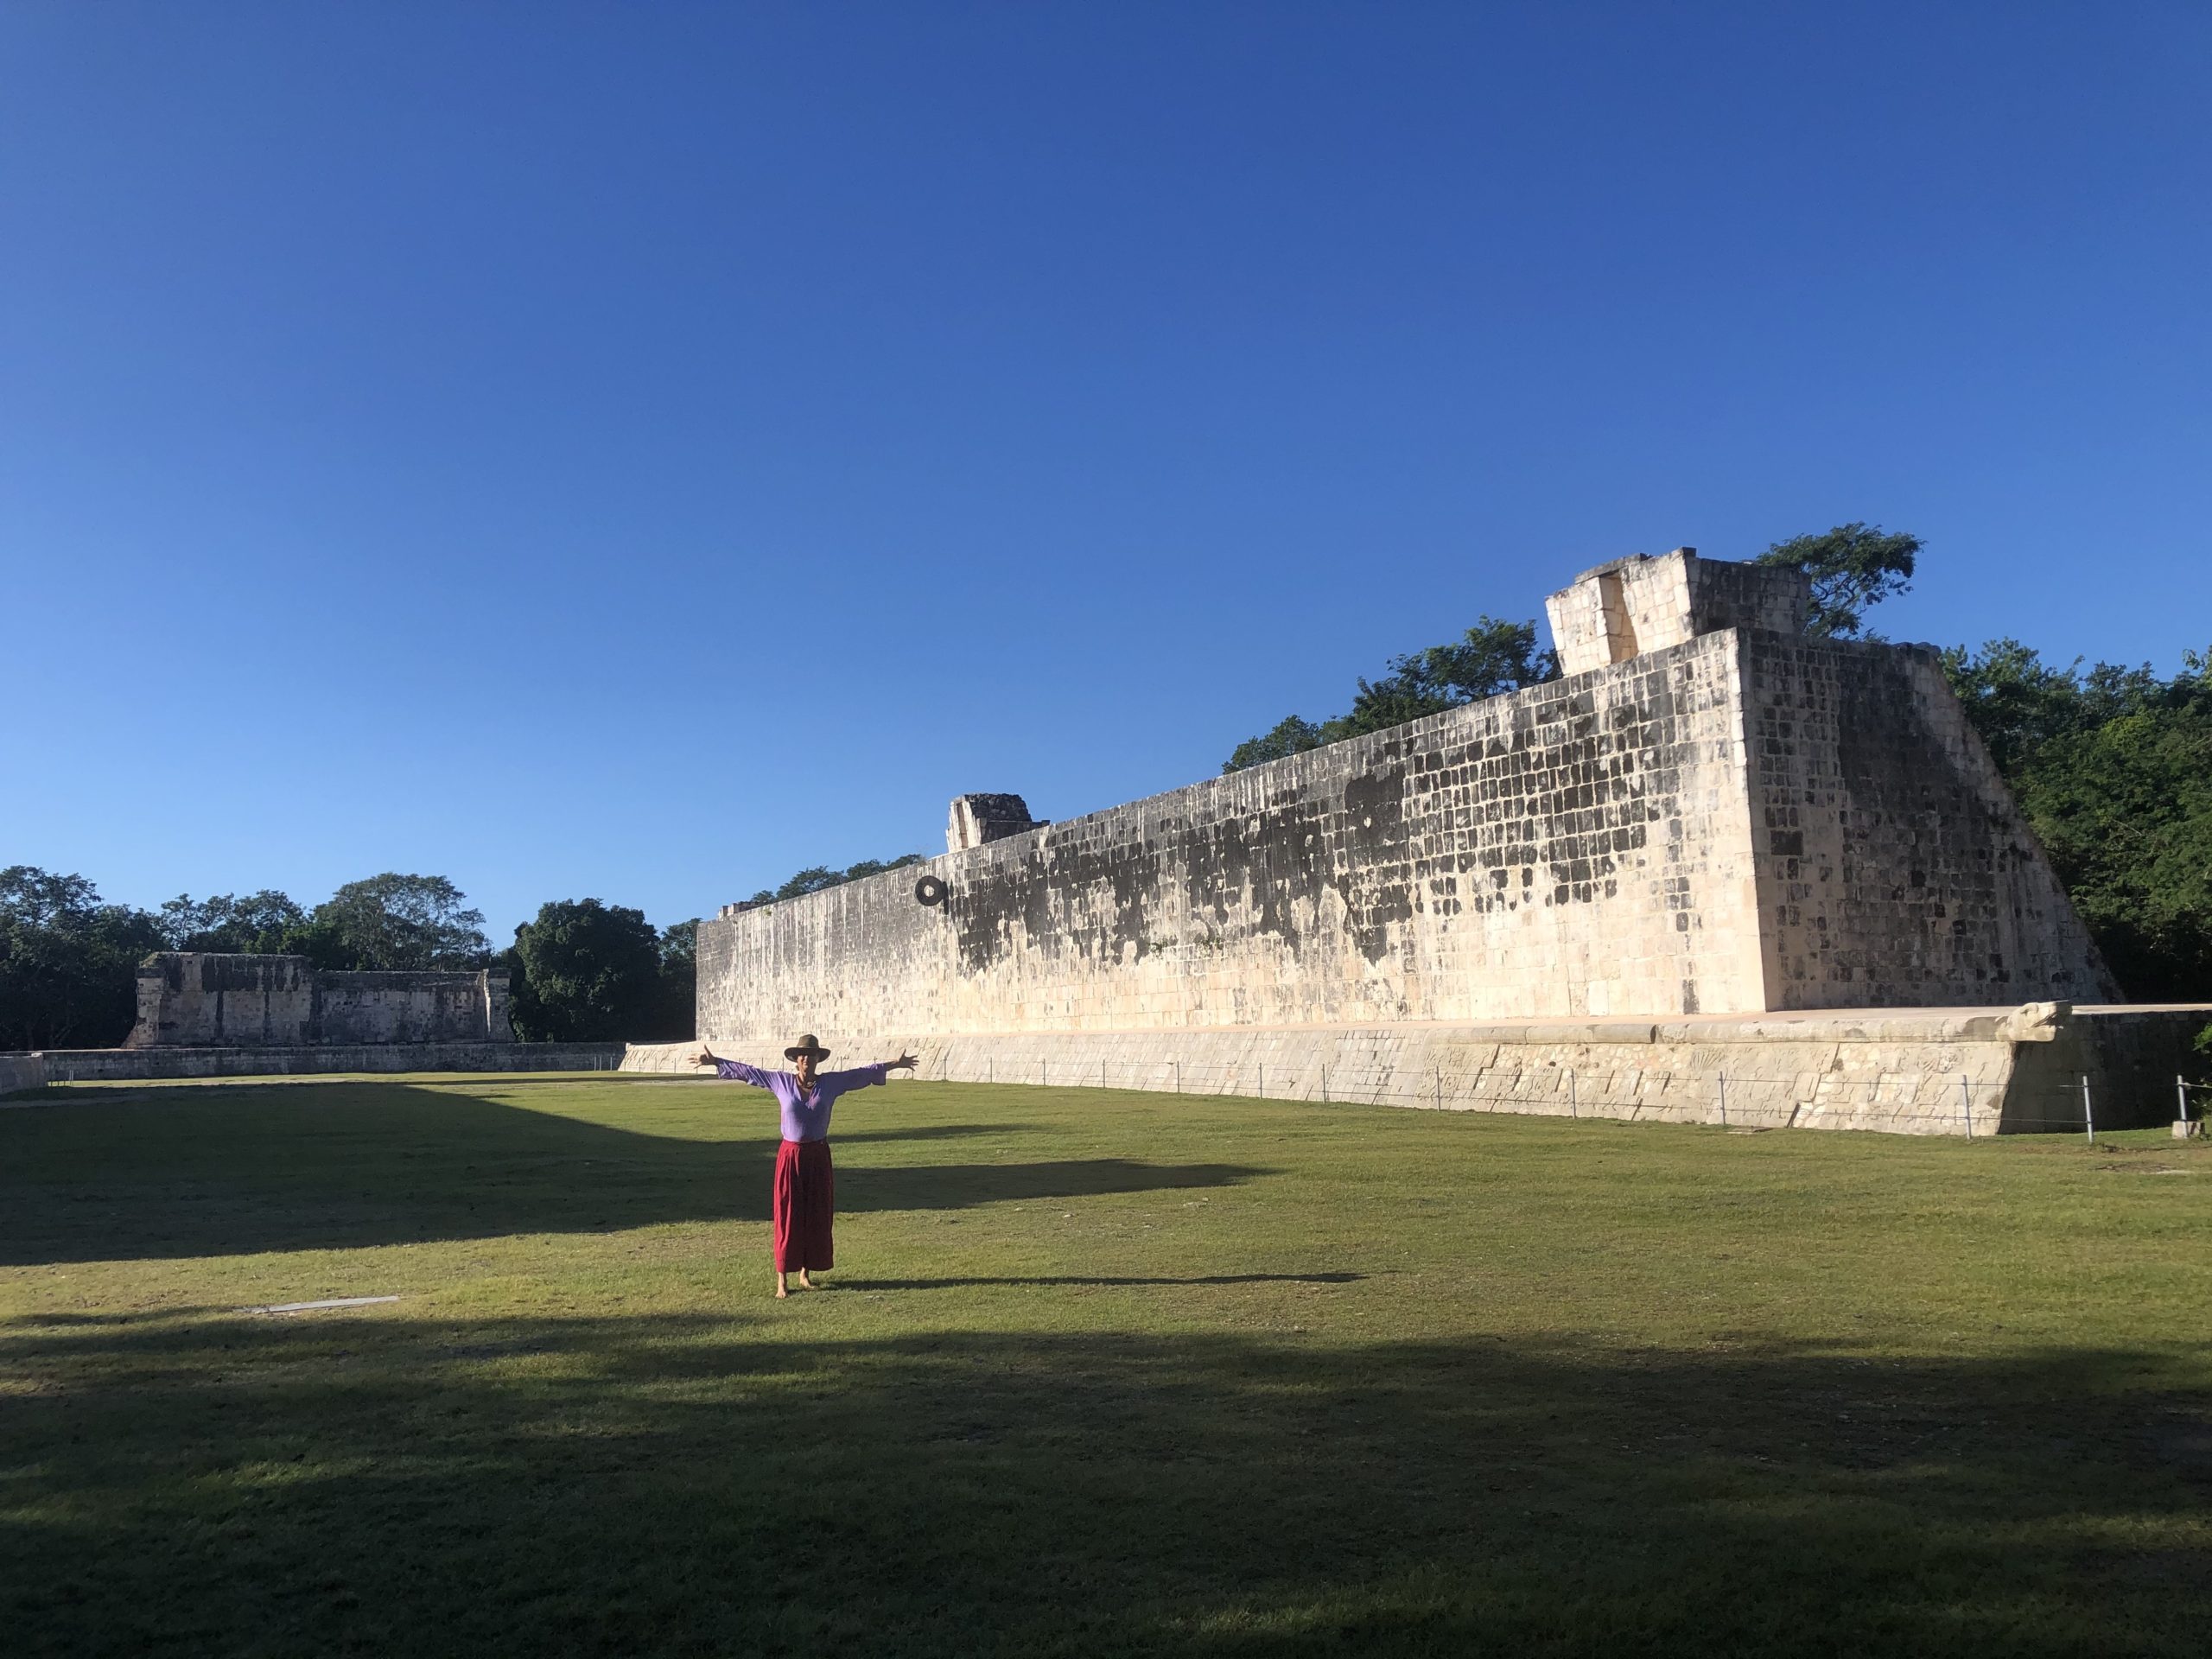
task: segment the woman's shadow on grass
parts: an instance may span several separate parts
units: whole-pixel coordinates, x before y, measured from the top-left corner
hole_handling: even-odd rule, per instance
[[[549,1233],[605,1232],[676,1222],[765,1222],[775,1145],[771,1117],[745,1140],[700,1140],[635,1131],[505,1103],[466,1091],[362,1081],[309,1089],[207,1090],[108,1105],[57,1105],[11,1122],[14,1155],[0,1162],[0,1265],[95,1260],[168,1259]],[[835,1138],[856,1149],[836,1173],[841,1213],[957,1210],[988,1204],[1232,1185],[1267,1172],[1251,1165],[1156,1162],[1122,1157],[907,1165],[866,1162],[874,1146],[1008,1134],[1009,1125],[888,1125]]]

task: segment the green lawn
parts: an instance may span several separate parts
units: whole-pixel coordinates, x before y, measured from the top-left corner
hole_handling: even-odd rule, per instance
[[[600,1076],[79,1087],[0,1115],[0,1644],[10,1653],[2204,1653],[2212,1639],[2212,1155],[2158,1135],[1971,1141],[1705,1129],[1001,1086],[901,1084],[840,1106],[838,1269],[821,1293],[772,1303],[764,1216],[775,1122],[765,1097],[732,1084]],[[269,1317],[253,1305],[371,1294],[400,1300],[353,1311]]]

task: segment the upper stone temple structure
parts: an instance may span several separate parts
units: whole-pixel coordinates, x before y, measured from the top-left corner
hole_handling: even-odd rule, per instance
[[[950,807],[947,837],[948,852],[957,853],[1005,837],[1043,827],[1042,822],[1033,817],[1024,799],[1017,794],[965,794],[954,798]]]
[[[1811,600],[1809,579],[1798,572],[1745,563],[1699,559],[1694,549],[1682,548],[1662,557],[1637,556],[1595,567],[1547,601],[1547,611],[1563,672],[1573,676],[1629,661],[1642,654],[1733,627],[1793,635],[1802,634]]]
[[[1806,638],[1808,584],[1801,575],[1677,551],[1597,566],[1547,601],[1564,678],[1069,821],[1035,825],[1018,796],[969,796],[954,802],[946,855],[905,869],[709,921],[699,928],[699,1035],[734,1046],[810,1030],[871,1041],[877,1033],[1053,1033],[1333,1027],[2113,1000],[2111,980],[1929,648]]]

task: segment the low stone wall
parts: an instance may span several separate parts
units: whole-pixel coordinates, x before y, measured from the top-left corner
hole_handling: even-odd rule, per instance
[[[0,1097],[43,1089],[47,1076],[42,1055],[35,1053],[0,1054]]]
[[[1764,1128],[1842,1128],[1955,1135],[2078,1131],[2084,1126],[2081,1077],[2087,1074],[2097,1127],[2116,1128],[2160,1124],[2172,1118],[2174,1057],[2212,1014],[2212,1008],[2069,1010],[2062,1003],[2007,1008],[1853,1011],[1627,1020],[1512,1021],[1476,1026],[1412,1022],[1381,1027],[1286,1027],[1168,1032],[823,1035],[835,1069],[912,1051],[920,1079],[1049,1084]],[[630,1046],[622,1070],[706,1076],[689,1065],[697,1043]],[[781,1039],[715,1045],[717,1052],[765,1066],[785,1067]]]
[[[2212,1022],[2212,1005],[2120,1006],[2077,1010],[2050,1044],[2021,1051],[2013,1087],[2023,1096],[2063,1102],[2079,1123],[2081,1081],[2087,1077],[2097,1128],[2107,1127],[2107,1101],[2126,1115],[2110,1127],[2144,1127],[2172,1121],[2182,1115],[2176,1085],[2183,1077],[2201,1081],[2212,1068],[2194,1046],[2196,1034]]]
[[[43,1052],[47,1079],[58,1083],[150,1080],[164,1078],[360,1072],[364,1073],[609,1071],[617,1069],[624,1051],[621,1044],[531,1044],[481,1042],[436,1044],[393,1044],[271,1047],[164,1047]]]

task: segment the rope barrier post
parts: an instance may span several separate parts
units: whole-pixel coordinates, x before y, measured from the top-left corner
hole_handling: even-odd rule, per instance
[[[1567,1073],[1570,1104],[1570,1117],[1579,1118],[1579,1104],[1577,1095],[1575,1075],[1570,1069]]]
[[[1321,1099],[1325,1104],[1329,1101],[1328,1078],[1328,1069],[1325,1064],[1320,1069]]]
[[[2189,1122],[2188,1085],[2183,1074],[2177,1074],[2176,1080],[2179,1122],[2185,1124]]]
[[[2081,1090],[2085,1118],[2085,1132],[2089,1143],[2094,1145],[2094,1128],[2093,1108],[2089,1078],[2087,1073],[2081,1075]]]
[[[1720,1125],[1725,1128],[1727,1122],[1726,1101],[1726,1083],[1725,1072],[1719,1074],[1719,1117]]]
[[[1181,1093],[1180,1082],[1180,1071],[1179,1059],[1171,1062],[1173,1069],[1173,1091],[1178,1094]]]
[[[1971,1111],[1972,1103],[1970,1086],[1967,1075],[1962,1073],[1959,1077],[1962,1101],[1962,1116],[1967,1138],[1973,1138]]]
[[[1440,1110],[1443,1106],[1443,1095],[1441,1071],[1440,1066],[1435,1072],[1435,1100],[1437,1109]]]
[[[1260,1098],[1265,1098],[1264,1084],[1264,1062],[1260,1062],[1257,1066],[1258,1078],[1257,1094]]]

